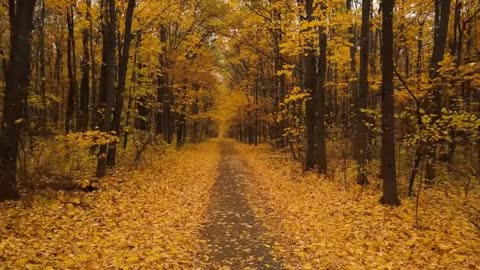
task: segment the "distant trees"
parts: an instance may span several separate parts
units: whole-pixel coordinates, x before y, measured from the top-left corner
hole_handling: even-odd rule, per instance
[[[405,188],[411,196],[421,187],[414,184],[421,177],[431,188],[439,177],[446,177],[445,171],[475,174],[474,169],[479,167],[480,151],[473,154],[468,145],[478,144],[478,128],[480,124],[478,106],[480,99],[473,92],[478,83],[480,67],[478,25],[474,24],[480,18],[480,4],[474,1],[443,1],[424,2],[420,1],[396,1],[383,1],[379,8],[370,0],[341,2],[335,1],[282,0],[266,1],[242,1],[242,9],[238,13],[246,19],[234,26],[236,36],[230,39],[225,54],[228,61],[229,87],[246,97],[246,103],[239,104],[230,135],[244,142],[252,143],[249,137],[253,123],[249,115],[260,108],[266,116],[261,118],[258,124],[268,135],[273,145],[290,153],[292,157],[302,162],[307,170],[316,170],[328,176],[338,175],[339,169],[347,177],[348,159],[355,160],[357,170],[356,179],[358,184],[364,185],[382,178],[384,192],[382,202],[392,205],[399,204],[398,195]],[[261,73],[264,83],[262,98],[258,103],[249,98],[256,91],[252,84]],[[277,101],[279,80],[284,88],[283,100]],[[283,132],[284,143],[279,143],[277,134]],[[398,187],[396,182],[409,184]],[[399,181],[407,175],[408,181]]]
[[[227,8],[225,1],[164,1],[152,3],[132,0],[122,2],[117,0],[93,1],[89,0],[75,1],[12,1],[0,6],[0,102],[2,124],[0,146],[2,154],[0,160],[0,198],[14,198],[18,196],[16,178],[17,172],[23,176],[20,185],[25,186],[31,176],[33,163],[37,165],[40,153],[48,144],[52,149],[63,143],[74,144],[64,148],[57,156],[65,155],[65,159],[74,158],[74,153],[82,152],[83,160],[78,160],[78,167],[84,166],[89,155],[97,156],[96,176],[101,177],[106,175],[108,167],[114,167],[119,159],[117,144],[123,139],[123,155],[130,155],[129,151],[136,151],[133,158],[137,162],[140,156],[150,144],[162,145],[162,137],[168,145],[174,143],[180,146],[187,142],[200,142],[206,138],[217,135],[213,112],[215,106],[213,94],[216,90],[218,77],[214,71],[217,59],[214,55],[214,33],[223,26],[212,23],[226,15]],[[189,19],[178,23],[177,16],[185,16]],[[135,43],[135,52],[132,58],[131,43]],[[141,7],[142,12],[135,13],[137,5]],[[10,43],[3,37],[11,35]],[[46,153],[40,158],[49,158]],[[4,26],[10,21],[10,28]]]

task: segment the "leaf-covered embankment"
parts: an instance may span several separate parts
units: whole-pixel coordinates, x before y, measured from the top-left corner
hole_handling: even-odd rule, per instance
[[[209,192],[216,178],[219,153],[216,143],[206,143],[179,152],[169,153],[163,157],[155,157],[150,165],[141,170],[130,172],[121,171],[110,177],[102,179],[101,190],[90,193],[55,193],[49,198],[36,196],[27,207],[25,201],[0,205],[0,265],[9,269],[63,269],[108,268],[119,269],[127,266],[131,268],[152,267],[158,269],[190,269],[199,265],[199,257],[202,243],[198,232],[203,222],[209,199]]]
[[[282,156],[245,145],[236,145],[239,150],[253,168],[255,177],[249,185],[249,198],[254,210],[277,241],[274,249],[282,259],[288,269],[480,269],[480,251],[479,232],[467,217],[464,195],[460,192],[431,189],[422,191],[419,207],[419,229],[416,228],[415,209],[415,200],[402,197],[402,205],[397,208],[389,208],[378,204],[379,193],[377,181],[363,189],[354,184],[354,177],[348,180],[350,185],[346,190],[342,180],[320,179],[316,174],[304,174],[297,166]],[[478,199],[478,193],[469,197]]]

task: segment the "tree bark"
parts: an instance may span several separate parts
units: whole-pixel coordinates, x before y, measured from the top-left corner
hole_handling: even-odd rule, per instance
[[[123,45],[123,49],[121,57],[119,66],[118,79],[118,86],[115,98],[115,106],[111,128],[111,132],[115,132],[116,136],[120,136],[120,130],[121,114],[123,110],[124,102],[124,94],[125,90],[129,56],[130,54],[130,46],[132,38],[132,22],[134,10],[136,4],[136,0],[129,0],[125,19],[125,25]],[[112,167],[115,166],[116,156],[116,144],[110,144],[108,152],[107,165]]]
[[[46,70],[45,47],[45,18],[46,14],[45,5],[45,0],[41,0],[41,4],[40,11],[41,15],[39,27],[39,31],[40,61],[39,59],[40,64],[40,68],[39,72],[40,78],[40,89],[41,101],[42,107],[40,111],[40,121],[39,125],[40,129],[40,134],[46,134],[48,126],[47,108],[46,93]]]
[[[309,170],[314,168],[316,164],[315,129],[316,120],[315,113],[316,115],[315,103],[316,105],[315,96],[316,85],[315,70],[315,51],[312,44],[308,44],[307,50],[302,58],[304,75],[304,89],[310,94],[310,98],[306,102],[305,124],[306,126],[306,146],[305,169]],[[306,17],[301,19],[311,22],[313,19],[313,0],[305,0]]]
[[[381,202],[388,205],[400,205],[397,192],[395,149],[395,139],[394,96],[393,74],[394,70],[393,59],[393,16],[394,0],[382,0],[382,52],[383,57],[382,62],[382,138],[381,161],[381,168],[383,183],[383,195]]]
[[[78,120],[78,129],[81,131],[85,131],[88,129],[89,113],[90,91],[90,64],[89,35],[89,29],[83,29],[82,34],[82,38],[83,54],[81,64],[82,73],[82,77],[80,89],[79,111]]]
[[[317,97],[313,99],[318,102],[315,102],[316,112],[316,130],[315,134],[316,140],[316,159],[319,173],[323,174],[327,174],[327,167],[326,140],[326,130],[325,119],[326,107],[325,100],[326,88],[325,86],[327,78],[327,36],[326,29],[320,26],[319,31],[319,53],[318,67],[317,88],[314,95]]]
[[[351,25],[348,30],[350,37],[351,46],[350,49],[350,70],[352,79],[350,83],[352,104],[354,104],[354,109],[357,107],[356,102],[357,98],[357,94],[358,88],[356,79],[357,75],[357,63],[356,58],[357,48],[356,41],[357,43],[356,32],[356,25]],[[350,120],[351,127],[353,132],[353,135],[351,139],[351,150],[355,161],[359,152],[357,147],[355,130],[356,120],[353,116]],[[346,126],[348,117],[348,107],[344,105],[345,101],[344,103],[342,99],[341,109],[343,112],[340,120],[343,123],[339,123]],[[349,12],[352,12],[353,6],[352,8],[353,0],[346,0],[346,7]]]
[[[430,80],[434,81],[438,76],[439,62],[443,61],[446,44],[450,10],[450,0],[435,0],[435,14],[434,37],[434,42],[429,72]],[[436,149],[437,151],[437,143],[432,141],[427,151],[428,156],[427,156],[425,180],[428,184],[432,184],[434,180],[437,160]],[[437,83],[434,87],[433,95],[433,99],[431,102],[431,106],[430,113],[436,116],[432,119],[436,122],[440,117],[442,105],[442,85]]]
[[[75,52],[76,48],[75,44],[74,27],[74,21],[73,6],[70,6],[67,11],[68,40],[67,47],[68,76],[69,78],[69,88],[67,96],[67,102],[65,124],[65,132],[68,133],[73,130],[74,122],[75,112],[77,105],[76,98],[77,100],[77,93],[78,89],[76,75],[76,54]]]
[[[0,200],[17,199],[19,196],[16,176],[18,152],[18,147],[22,129],[25,121],[25,110],[30,79],[31,71],[30,67],[31,53],[31,45],[33,25],[33,13],[35,4],[35,0],[25,0],[19,1],[9,0],[9,14],[11,33],[10,41],[11,45],[7,71],[6,87],[4,100],[4,104],[9,105],[4,107],[2,125],[0,136]]]
[[[90,61],[91,83],[90,106],[89,105],[90,113],[89,111],[90,117],[90,125],[91,129],[95,129],[97,124],[96,117],[95,108],[97,108],[98,89],[97,74],[97,67],[96,63],[95,54],[93,24],[93,19],[91,13],[91,0],[85,0],[87,8],[86,13],[86,18],[89,23],[89,39]]]
[[[116,44],[116,15],[115,0],[106,0],[105,13],[105,20],[104,35],[102,63],[100,86],[101,91],[99,96],[98,111],[102,112],[98,119],[100,131],[109,133],[111,125],[112,110],[114,99],[115,58]],[[106,171],[107,165],[106,161],[107,153],[107,145],[105,144],[100,146],[97,165],[96,176],[98,177],[102,177],[106,175]]]
[[[157,99],[160,104],[161,108],[158,118],[157,129],[162,133],[164,141],[170,143],[169,138],[170,107],[169,98],[169,87],[168,89],[169,81],[169,75],[166,69],[167,69],[168,60],[166,47],[167,43],[167,29],[163,24],[160,28],[160,40],[162,44],[163,48],[161,53],[160,58],[161,71],[158,77],[158,84]]]
[[[361,185],[365,185],[368,184],[368,180],[365,169],[368,151],[368,136],[367,134],[368,130],[366,124],[367,119],[361,109],[366,109],[368,105],[368,94],[369,90],[368,79],[368,58],[369,50],[370,14],[371,0],[362,0],[362,20],[360,42],[360,59],[359,82],[356,100],[355,144],[356,144],[355,148],[358,152],[355,156],[358,168],[357,183]]]

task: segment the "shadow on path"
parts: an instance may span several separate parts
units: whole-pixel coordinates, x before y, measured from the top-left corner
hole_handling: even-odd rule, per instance
[[[222,157],[218,168],[219,175],[213,188],[212,193],[211,204],[209,210],[209,220],[202,230],[202,235],[207,241],[211,253],[208,255],[213,268],[232,269],[282,269],[281,263],[277,261],[273,254],[270,243],[264,235],[264,230],[259,221],[255,219],[253,212],[248,203],[245,194],[245,181],[248,181],[248,169],[238,154],[233,147],[233,143],[229,142],[220,142],[220,146]]]

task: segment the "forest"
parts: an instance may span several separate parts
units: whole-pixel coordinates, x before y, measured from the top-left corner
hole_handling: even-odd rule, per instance
[[[480,0],[39,0],[0,0],[0,269],[416,269],[480,269]]]

